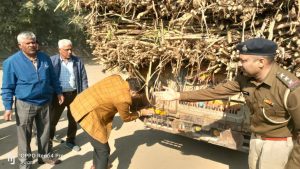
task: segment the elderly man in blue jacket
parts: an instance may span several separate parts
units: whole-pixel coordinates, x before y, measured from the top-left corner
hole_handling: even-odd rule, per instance
[[[59,54],[52,56],[51,59],[54,67],[54,71],[60,82],[65,100],[63,104],[59,104],[59,102],[55,96],[52,102],[51,115],[50,144],[52,147],[52,140],[55,140],[55,128],[66,106],[67,108],[68,126],[67,137],[65,145],[71,149],[75,151],[80,151],[80,147],[75,144],[75,139],[77,128],[77,124],[70,112],[70,108],[69,106],[74,99],[78,93],[82,92],[84,89],[88,88],[88,83],[86,71],[83,62],[76,56],[72,55],[73,46],[71,41],[67,39],[62,39],[58,41]]]
[[[50,58],[45,54],[37,51],[36,37],[34,33],[30,32],[21,32],[17,37],[18,43],[20,50],[4,61],[3,65],[2,98],[5,109],[4,115],[4,119],[9,122],[12,118],[12,108],[15,96],[15,111],[17,127],[18,145],[18,154],[20,162],[20,169],[27,169],[31,167],[32,159],[34,157],[38,157],[38,162],[41,164],[46,163],[54,165],[60,163],[60,160],[55,159],[50,152],[49,140],[50,124],[50,110],[49,106],[54,93],[59,101],[60,105],[64,100],[59,82],[56,77],[53,68]],[[32,154],[30,145],[33,123],[34,119],[36,123],[38,143],[38,154]]]

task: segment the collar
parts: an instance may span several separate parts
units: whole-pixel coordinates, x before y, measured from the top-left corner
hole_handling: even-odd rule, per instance
[[[276,73],[278,72],[279,66],[275,63],[274,63],[271,68],[269,72],[263,81],[264,82],[259,82],[255,81],[255,79],[253,78],[249,81],[252,83],[257,86],[258,86],[264,83],[265,84],[269,86],[272,86],[273,83],[274,85],[276,78],[273,77],[276,77]]]
[[[36,57],[33,58],[28,56],[22,51],[23,55],[32,62],[37,62],[38,57],[36,52]]]
[[[59,54],[60,61],[63,62],[64,61],[60,55]],[[68,60],[68,62],[71,62],[72,60],[72,55]]]

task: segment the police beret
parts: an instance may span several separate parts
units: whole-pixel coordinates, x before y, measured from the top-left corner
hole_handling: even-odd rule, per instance
[[[247,40],[244,42],[242,42],[237,45],[237,50],[239,50],[240,54],[250,55],[267,56],[274,57],[275,53],[276,55],[277,44],[274,42],[273,41],[262,38],[254,38],[252,39]]]

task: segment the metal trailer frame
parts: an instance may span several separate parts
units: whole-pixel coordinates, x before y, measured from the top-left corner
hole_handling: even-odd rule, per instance
[[[220,107],[220,104],[216,106],[207,102],[190,102],[168,101],[164,101],[156,104],[156,112],[152,117],[144,119],[144,124],[150,128],[184,136],[197,140],[204,141],[213,144],[244,152],[248,152],[249,148],[250,135],[249,115],[250,117],[249,109],[243,102],[234,100],[222,101],[218,100],[219,103],[227,104],[227,108]]]

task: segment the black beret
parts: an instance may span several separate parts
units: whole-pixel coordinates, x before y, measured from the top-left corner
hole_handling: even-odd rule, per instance
[[[274,57],[276,53],[277,45],[275,42],[262,38],[255,38],[247,40],[244,42],[242,42],[237,45],[237,50],[239,50],[240,54],[251,55],[265,56],[269,56]]]

